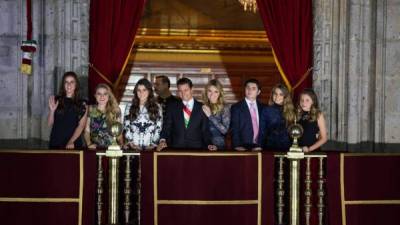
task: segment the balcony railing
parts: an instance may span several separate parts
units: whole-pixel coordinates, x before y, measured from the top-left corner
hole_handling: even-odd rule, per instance
[[[329,152],[325,154],[306,154],[304,158],[284,153],[256,152],[194,152],[189,150],[185,152],[121,152],[117,154],[109,154],[105,152],[62,150],[30,150],[0,150],[0,202],[0,224],[24,224],[28,225],[45,224],[85,225],[102,224],[130,224],[153,225],[172,224],[176,225],[197,224],[217,225],[221,224],[240,225],[246,224],[253,225],[286,224],[373,225],[378,224],[397,225],[400,204],[400,153],[351,153]]]
[[[325,160],[327,156],[322,153],[308,154],[303,157],[291,157],[285,153],[275,153],[275,168],[273,180],[275,189],[275,224],[289,224],[294,225],[303,224],[310,225],[313,216],[318,218],[318,222],[313,224],[323,225],[325,220],[326,194],[325,188],[326,178]],[[97,224],[120,224],[122,219],[122,224],[140,224],[140,186],[141,182],[140,169],[140,152],[124,152],[120,155],[116,157],[112,155],[107,156],[106,152],[98,152],[97,154],[97,217]],[[192,154],[210,156],[214,154],[239,155],[244,153],[234,152],[197,152]],[[271,153],[249,152],[248,155],[271,154]],[[180,155],[191,154],[188,152],[177,152],[173,154]],[[108,186],[104,185],[108,180]],[[163,154],[163,152],[153,154]],[[108,176],[104,175],[108,172]],[[315,208],[318,210],[311,210]]]

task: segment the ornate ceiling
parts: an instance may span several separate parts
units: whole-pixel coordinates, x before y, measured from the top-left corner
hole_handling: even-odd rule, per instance
[[[142,28],[184,29],[195,30],[199,29],[216,30],[264,30],[264,28],[260,17],[258,13],[249,12],[245,12],[242,5],[236,0],[147,0],[144,13],[141,24]]]

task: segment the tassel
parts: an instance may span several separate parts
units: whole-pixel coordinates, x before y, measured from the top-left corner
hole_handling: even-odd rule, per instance
[[[23,55],[22,62],[20,69],[21,73],[28,75],[32,74],[32,62],[33,54],[36,50],[37,46],[37,42],[34,40],[28,40],[22,42],[21,49],[23,51]]]

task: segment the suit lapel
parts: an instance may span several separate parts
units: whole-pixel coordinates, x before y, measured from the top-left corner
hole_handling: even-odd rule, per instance
[[[244,99],[243,101],[242,108],[244,111],[248,116],[248,119],[249,117],[251,122],[251,116],[249,106],[248,106],[246,101]],[[257,106],[258,116],[259,120],[261,118],[262,104],[257,100],[256,102]]]
[[[189,129],[190,128],[193,121],[193,117],[194,119],[195,115],[196,117],[199,111],[199,105],[197,101],[195,99],[194,102],[191,114],[189,121],[188,127],[185,129]]]
[[[245,99],[244,101],[243,99],[242,104],[242,109],[244,113],[248,119],[248,122],[252,123],[251,118],[251,116],[249,108]]]
[[[258,116],[259,120],[260,121],[262,110],[262,106],[261,101],[260,103],[257,99]]]
[[[177,112],[179,116],[178,117],[178,124],[182,124],[180,125],[183,129],[184,130],[186,129],[185,126],[184,120],[183,109],[184,106],[181,100],[178,105],[179,105],[178,110],[178,112]]]

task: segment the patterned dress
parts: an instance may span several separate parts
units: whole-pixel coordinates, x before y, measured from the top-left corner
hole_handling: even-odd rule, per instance
[[[137,118],[134,120],[130,120],[129,116],[125,116],[124,127],[124,132],[125,138],[127,142],[138,146],[143,149],[150,146],[154,146],[158,144],[160,138],[160,134],[162,127],[162,109],[159,105],[159,118],[155,121],[150,120],[149,114],[146,107],[141,106]]]
[[[92,143],[97,145],[97,147],[102,148],[106,148],[112,144],[112,140],[113,138],[109,130],[108,125],[106,119],[106,114],[97,109],[98,108],[94,106],[92,107],[91,107],[89,112],[90,126],[90,135],[91,141]]]
[[[211,138],[213,145],[217,146],[218,150],[224,149],[225,147],[225,137],[229,129],[230,123],[230,116],[231,118],[230,109],[230,105],[225,105],[223,109],[221,111],[216,114],[212,114],[209,118],[209,122],[210,132],[212,136]]]

